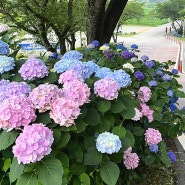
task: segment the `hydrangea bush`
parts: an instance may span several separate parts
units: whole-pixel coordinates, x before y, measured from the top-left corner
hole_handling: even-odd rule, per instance
[[[133,184],[143,180],[139,169],[160,165],[169,166],[177,160],[173,151],[167,150],[166,139],[175,138],[185,130],[185,110],[178,109],[178,99],[185,97],[184,93],[180,90],[182,86],[177,82],[178,74],[177,69],[169,70],[174,63],[170,61],[160,63],[145,56],[137,57],[138,46],[134,44],[129,48],[119,45],[106,44],[100,47],[98,41],[94,41],[81,51],[74,50],[67,52],[59,59],[45,61],[40,58],[31,58],[24,60],[18,60],[6,59],[10,62],[0,63],[1,74],[0,87],[0,124],[1,178],[2,184],[31,185],[64,185],[68,184],[79,185],[83,184],[90,185],[114,185]],[[9,53],[6,53],[1,49],[0,61],[8,57]]]

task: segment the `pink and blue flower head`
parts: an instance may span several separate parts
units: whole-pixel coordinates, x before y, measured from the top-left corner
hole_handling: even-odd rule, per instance
[[[96,147],[98,151],[102,153],[106,153],[110,154],[119,152],[119,151],[122,146],[121,141],[118,136],[113,134],[109,132],[105,132],[103,133],[98,135],[98,136],[96,140]]]

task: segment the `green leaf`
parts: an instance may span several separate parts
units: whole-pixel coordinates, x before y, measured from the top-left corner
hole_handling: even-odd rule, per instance
[[[39,113],[36,120],[37,123],[42,123],[46,125],[52,122],[48,112],[44,112],[46,113]]]
[[[18,162],[16,158],[13,158],[12,165],[11,163],[9,177],[11,183],[15,181],[15,180],[19,178],[19,176],[23,173],[24,167],[24,165],[22,164],[18,164]]]
[[[126,108],[122,102],[118,101],[113,103],[112,103],[111,107],[111,111],[114,113],[119,113],[123,111],[125,108],[126,110]]]
[[[133,130],[133,134],[139,137],[142,136],[143,136],[144,132],[144,131],[145,130],[140,127],[134,127]]]
[[[134,107],[130,107],[129,105],[129,107],[121,112],[121,114],[124,120],[125,119],[130,119],[134,117],[135,115],[135,111]]]
[[[80,177],[81,185],[90,185],[90,180],[89,176],[85,173],[81,174]]]
[[[164,82],[163,81],[162,86],[164,89],[168,89],[170,87],[170,83],[168,82]]]
[[[111,105],[110,101],[103,100],[105,101],[99,101],[97,105],[97,109],[101,112],[104,113],[108,111],[111,107]]]
[[[161,112],[159,112],[155,111],[153,114],[154,120],[159,121],[161,121],[163,117]]]
[[[102,158],[102,154],[100,152],[99,153],[95,147],[92,147],[88,148],[88,150],[86,154],[85,152],[84,159],[84,164],[87,165],[97,165],[101,162]]]
[[[103,165],[100,170],[100,175],[102,179],[106,184],[111,185],[116,185],[120,172],[120,171],[117,165],[114,163],[110,161],[109,161]]]
[[[160,158],[162,162],[166,165],[171,165],[172,163],[170,159],[167,154],[162,154]]]
[[[90,125],[95,126],[99,124],[100,123],[101,123],[100,117],[96,109],[94,108],[88,108],[87,112],[87,116],[85,118],[85,122],[86,122]]]
[[[135,143],[135,138],[131,132],[127,130],[126,131],[126,138],[128,139],[130,146],[132,146],[133,147]]]
[[[5,132],[7,131],[2,131],[0,134],[0,150],[3,150],[7,148],[14,143],[14,142],[19,134],[17,131]]]
[[[152,155],[147,155],[145,158],[145,164],[148,165],[152,165],[154,163],[155,159],[156,158]]]
[[[86,166],[82,165],[84,164],[79,163],[75,163],[71,165],[69,169],[72,174],[77,175],[83,174],[86,170]]]
[[[178,90],[176,92],[175,90],[175,95],[180,98],[185,98],[185,92]]]
[[[51,158],[47,158],[42,160],[38,163],[38,166],[36,170],[38,177],[42,184],[47,185],[61,185],[62,183],[63,170],[62,163],[57,159]]]
[[[38,183],[37,178],[34,172],[28,172],[30,173],[25,173],[20,176],[17,181],[16,185],[37,185]]]
[[[78,118],[75,123],[76,123],[76,128],[78,129],[73,132],[78,133],[80,133],[84,131],[85,131],[85,130],[87,126],[87,124],[81,119],[79,120]]]
[[[62,132],[61,135],[60,140],[57,144],[57,148],[61,148],[65,146],[66,146],[70,139],[70,135],[69,132]]]
[[[50,72],[48,76],[43,78],[42,80],[41,78],[42,83],[53,83],[58,80],[58,78],[56,74],[57,73],[51,72]]]
[[[126,129],[124,127],[120,126],[117,126],[113,128],[112,133],[120,137],[121,138],[125,137],[126,133]]]
[[[64,153],[63,152],[59,152],[56,157],[57,158],[62,162],[62,165],[64,169],[67,168],[69,168],[69,156],[68,156]]]

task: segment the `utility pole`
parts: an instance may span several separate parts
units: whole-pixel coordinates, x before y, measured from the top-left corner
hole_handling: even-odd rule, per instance
[[[183,24],[183,28],[182,37],[185,38],[185,19],[184,17]]]

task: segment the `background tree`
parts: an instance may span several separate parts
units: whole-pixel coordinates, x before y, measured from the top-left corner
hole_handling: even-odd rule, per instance
[[[183,0],[170,0],[165,2],[157,4],[156,5],[156,11],[158,15],[158,17],[162,19],[164,18],[168,18],[172,21],[172,25],[175,30],[179,29],[181,33],[182,31],[182,16],[180,12],[185,9],[185,1]]]

